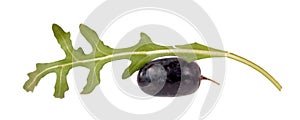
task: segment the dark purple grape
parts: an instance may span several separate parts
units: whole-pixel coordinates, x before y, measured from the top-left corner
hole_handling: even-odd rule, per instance
[[[168,97],[181,96],[188,95],[193,93],[199,88],[201,79],[208,79],[202,76],[201,77],[201,72],[200,68],[197,63],[193,62],[188,63],[188,62],[180,58],[166,58],[164,59],[160,59],[152,61],[148,63],[140,69],[137,79],[138,84],[142,91],[146,93],[147,94],[154,96],[161,96]]]

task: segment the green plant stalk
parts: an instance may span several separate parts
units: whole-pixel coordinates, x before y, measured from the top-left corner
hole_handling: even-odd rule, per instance
[[[247,65],[256,70],[266,77],[280,92],[282,88],[282,87],[276,79],[272,76],[265,70],[261,67],[251,61],[244,58],[233,53],[228,53],[226,57],[227,57],[234,60],[238,61],[246,65]]]
[[[122,75],[123,80],[129,77],[147,63],[158,57],[171,56],[177,56],[182,58],[190,62],[193,61],[207,58],[220,57],[227,57],[245,64],[253,68],[262,74],[276,86],[278,90],[282,89],[281,85],[267,72],[262,68],[254,63],[244,58],[232,53],[225,51],[216,49],[196,43],[182,45],[172,46],[164,46],[153,43],[150,37],[144,33],[141,33],[141,38],[139,42],[135,45],[131,47],[127,48],[118,49],[114,49],[107,46],[99,39],[97,33],[88,27],[82,24],[80,26],[80,31],[81,33],[91,45],[93,50],[90,54],[85,54],[81,48],[75,50],[72,45],[69,32],[65,32],[59,25],[53,24],[52,28],[55,36],[62,49],[65,53],[66,57],[63,59],[55,62],[47,63],[38,63],[36,66],[36,70],[28,74],[29,78],[25,83],[23,87],[26,91],[33,91],[35,87],[44,76],[50,73],[56,73],[57,77],[55,85],[55,89],[54,96],[58,98],[64,98],[64,93],[69,89],[67,81],[67,76],[70,69],[79,66],[85,67],[91,70],[90,71],[87,79],[87,83],[83,89],[82,94],[89,94],[94,90],[96,86],[100,84],[100,71],[105,64],[112,61],[124,59],[127,59],[131,61],[131,63],[127,69],[126,68]]]

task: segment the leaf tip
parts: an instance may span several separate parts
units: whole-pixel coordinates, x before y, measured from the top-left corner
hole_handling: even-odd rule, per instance
[[[83,29],[88,27],[84,24],[82,22],[79,26],[80,29]]]
[[[60,98],[61,99],[65,97],[65,92],[69,90],[68,86],[63,92],[59,91],[58,92],[56,87],[55,90],[55,91],[53,95],[55,98]]]
[[[54,23],[53,22],[52,27],[60,26],[58,24]]]
[[[31,89],[25,84],[24,83],[23,88],[26,92],[33,92],[33,89]]]
[[[128,69],[124,70],[124,71],[122,75],[122,79],[124,80],[130,77],[131,75],[129,71],[129,69]]]
[[[79,27],[81,27],[85,26],[82,22],[81,24],[80,22]]]
[[[63,99],[64,97],[64,95],[54,95],[56,94],[52,95],[56,98]]]
[[[52,30],[54,34],[55,37],[57,37],[55,38],[59,40],[60,38],[61,37],[63,36],[60,35],[67,35],[63,37],[69,37],[70,37],[70,32],[65,32],[59,25],[55,24],[52,25]]]
[[[53,25],[52,23],[52,30],[55,31],[62,30],[62,29],[59,25],[54,23]]]
[[[140,34],[141,39],[141,43],[146,43],[144,44],[152,43],[152,40],[151,39],[146,33],[142,32]]]
[[[141,38],[150,38],[146,33],[142,32],[140,34]]]
[[[141,37],[144,36],[148,36],[146,33],[142,32],[140,33]]]
[[[84,90],[79,93],[81,94],[87,94],[92,93]]]
[[[80,93],[81,94],[89,94],[96,88],[94,87],[90,87],[86,85]]]
[[[34,87],[32,87],[29,85],[30,83],[29,79],[28,82],[27,80],[23,86],[23,89],[27,92],[33,92],[34,91]]]

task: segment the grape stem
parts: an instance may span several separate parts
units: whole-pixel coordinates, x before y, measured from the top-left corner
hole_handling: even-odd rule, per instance
[[[278,90],[281,91],[282,87],[277,80],[276,81],[274,77],[273,77],[266,71],[261,67],[254,63],[249,60],[246,59],[233,53],[227,53],[226,56],[227,57],[231,59],[235,60],[247,65],[256,70],[266,77],[271,83],[275,85]]]
[[[220,85],[220,83],[216,81],[206,77],[202,75],[201,75],[199,80],[207,80],[212,82],[218,85]]]

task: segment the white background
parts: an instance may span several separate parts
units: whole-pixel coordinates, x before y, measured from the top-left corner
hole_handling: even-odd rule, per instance
[[[229,119],[236,120],[240,119],[247,120],[251,120],[256,119],[261,120],[265,119],[280,120],[284,119],[293,120],[299,119],[300,103],[299,89],[300,81],[298,76],[299,72],[298,67],[300,67],[298,53],[299,49],[300,31],[300,3],[296,0],[197,0],[197,2],[209,15],[216,26],[221,36],[225,50],[242,55],[260,65],[268,71],[282,84],[283,88],[280,93],[261,75],[257,72],[246,66],[231,60],[227,59],[226,64],[226,80],[222,96],[213,112],[205,120],[224,120]],[[94,120],[81,104],[77,94],[77,90],[73,80],[69,80],[70,89],[66,94],[65,99],[56,99],[52,97],[55,78],[54,74],[49,75],[42,79],[38,86],[33,93],[27,93],[22,88],[23,84],[28,78],[26,74],[35,69],[35,63],[42,62],[51,62],[63,58],[64,55],[54,38],[51,31],[51,23],[58,23],[66,30],[76,34],[72,35],[73,40],[79,31],[78,25],[83,22],[90,13],[103,1],[97,0],[84,1],[64,0],[38,1],[40,0],[17,0],[4,1],[0,1],[0,7],[1,73],[0,88],[1,93],[0,106],[0,120],[15,119],[25,119],[37,120],[41,119],[52,120],[75,119]],[[72,78],[70,74],[68,77]]]

